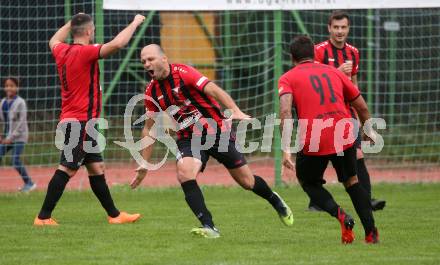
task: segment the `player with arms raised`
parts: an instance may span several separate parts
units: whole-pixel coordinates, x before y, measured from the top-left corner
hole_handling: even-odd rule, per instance
[[[96,138],[91,137],[86,131],[86,123],[93,119],[99,118],[101,110],[101,88],[99,82],[99,59],[108,57],[127,45],[136,29],[146,19],[141,15],[136,15],[133,21],[110,42],[103,44],[93,44],[95,29],[92,17],[81,12],[73,17],[69,22],[57,31],[49,41],[49,46],[55,59],[61,84],[62,107],[61,111],[60,124],[65,126],[65,145],[72,141],[77,144],[72,150],[72,156],[70,160],[64,150],[62,151],[60,165],[49,183],[46,196],[40,212],[33,222],[35,226],[57,225],[56,221],[50,217],[70,178],[74,176],[81,165],[85,165],[89,174],[90,185],[94,193],[107,213],[109,223],[131,223],[140,218],[140,214],[129,214],[118,210],[114,204],[104,176],[104,164],[101,154],[89,152],[83,148],[85,142],[92,142],[92,147],[97,145]],[[80,124],[79,135],[74,134],[73,121]],[[73,38],[73,44],[64,43],[70,31]]]

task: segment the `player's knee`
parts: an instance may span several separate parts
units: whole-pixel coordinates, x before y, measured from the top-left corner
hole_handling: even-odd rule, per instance
[[[105,166],[103,162],[98,162],[96,163],[86,164],[86,166],[89,176],[102,175],[104,174]]]
[[[104,174],[105,170],[105,164],[103,163],[99,163],[97,167],[97,170],[100,171],[100,174]]]
[[[311,178],[309,179],[303,178],[305,179],[300,179],[298,180],[300,185],[301,185],[302,189],[307,192],[309,189],[319,187],[325,184],[326,182],[322,179],[315,179]]]
[[[71,169],[66,167],[62,165],[59,165],[58,168],[58,170],[60,170],[64,172],[71,178],[76,174],[77,170]]]
[[[316,187],[320,185],[319,183],[307,181],[301,181],[299,182],[304,192],[306,192],[308,195],[309,193],[313,188],[314,187]]]
[[[255,184],[255,182],[253,178],[245,177],[244,178],[240,178],[238,182],[241,187],[246,190],[252,190]]]
[[[348,188],[357,183],[358,183],[358,179],[356,175],[349,178],[349,179],[344,182],[343,183],[344,187],[347,188]]]
[[[182,183],[190,180],[195,179],[195,178],[192,173],[192,169],[184,165],[177,168],[177,178],[180,183]]]

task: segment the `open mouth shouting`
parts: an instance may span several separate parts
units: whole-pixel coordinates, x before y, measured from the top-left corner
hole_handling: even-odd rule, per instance
[[[154,70],[148,70],[147,72],[149,73],[150,77],[154,78]]]

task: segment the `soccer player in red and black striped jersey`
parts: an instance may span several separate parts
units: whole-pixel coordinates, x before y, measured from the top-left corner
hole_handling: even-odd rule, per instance
[[[194,68],[189,65],[170,63],[160,46],[152,44],[143,48],[141,52],[141,60],[145,69],[150,75],[152,79],[145,90],[146,98],[145,104],[147,115],[151,119],[147,119],[142,133],[143,137],[150,136],[154,138],[153,126],[155,122],[152,118],[160,111],[165,111],[176,124],[178,153],[177,176],[185,195],[185,199],[192,211],[201,223],[202,227],[193,229],[192,234],[210,238],[220,237],[219,231],[215,227],[211,214],[205,204],[203,195],[196,181],[199,172],[203,171],[210,156],[214,158],[225,166],[233,178],[245,189],[252,191],[269,202],[277,212],[285,225],[293,225],[293,216],[290,209],[277,193],[273,192],[262,178],[253,174],[246,162],[245,156],[236,149],[234,132],[230,131],[230,124],[224,116],[219,103],[232,111],[231,119],[241,120],[251,118],[240,110],[231,97],[223,90]],[[207,139],[211,136],[215,139],[211,148],[204,149],[191,143],[197,137]],[[132,188],[138,186],[147,173],[147,169],[139,167],[135,178],[132,183]],[[142,150],[142,156],[147,162],[150,158],[153,150],[153,144]],[[220,136],[225,132],[232,133],[222,142]]]
[[[359,57],[360,59],[359,52],[357,48],[347,43],[350,26],[350,18],[346,12],[337,10],[333,12],[329,18],[328,23],[328,29],[330,36],[329,40],[320,43],[315,46],[315,61],[335,67],[346,75],[352,81],[355,86],[358,86]],[[371,186],[369,174],[365,164],[363,152],[362,153],[360,142],[360,134],[356,142],[357,152],[357,172],[360,182],[367,191],[371,199],[371,197]],[[384,208],[386,203],[384,200],[372,199],[371,200],[373,210],[380,210]],[[309,209],[314,210],[320,210],[310,201]],[[356,112],[352,107],[351,111],[353,117],[357,117]]]
[[[129,214],[118,210],[114,204],[104,176],[104,163],[100,153],[92,153],[85,148],[85,144],[91,142],[93,147],[98,145],[96,136],[92,137],[91,133],[96,131],[86,127],[87,122],[99,117],[101,110],[101,87],[99,83],[99,68],[98,59],[105,58],[127,45],[136,29],[146,19],[141,15],[136,15],[133,21],[110,42],[103,44],[93,44],[95,29],[92,17],[81,12],[73,17],[69,22],[57,31],[49,41],[49,46],[55,59],[61,84],[61,91],[62,105],[59,126],[65,130],[65,146],[74,143],[70,154],[64,148],[61,154],[61,160],[57,170],[48,185],[47,193],[40,212],[33,222],[35,226],[58,225],[51,215],[70,178],[74,176],[81,165],[85,165],[89,174],[90,185],[94,193],[107,213],[109,223],[130,223],[135,221],[141,216],[138,214]],[[73,44],[64,43],[70,31],[73,38]]]
[[[325,182],[323,175],[330,160],[333,164],[339,180],[344,186],[351,199],[357,213],[360,218],[365,230],[365,239],[367,243],[378,243],[378,234],[375,225],[368,193],[358,181],[356,174],[356,150],[353,133],[347,126],[337,126],[338,123],[346,121],[351,123],[352,118],[349,108],[349,102],[357,110],[362,126],[370,117],[368,108],[358,89],[343,73],[332,67],[314,62],[314,46],[310,38],[306,36],[299,36],[294,38],[290,48],[291,55],[295,67],[283,75],[279,80],[281,130],[283,131],[285,122],[292,122],[292,105],[296,110],[298,118],[305,128],[305,134],[301,133],[300,138],[304,140],[304,147],[296,154],[296,164],[292,162],[291,154],[285,150],[283,154],[283,165],[292,170],[296,167],[296,174],[300,184],[311,200],[321,208],[339,221],[341,226],[342,242],[347,244],[355,240],[353,231],[354,221],[335,201],[331,195],[323,186]],[[337,131],[339,127],[344,129]],[[346,143],[343,139],[349,139]],[[355,127],[352,123],[350,127]]]

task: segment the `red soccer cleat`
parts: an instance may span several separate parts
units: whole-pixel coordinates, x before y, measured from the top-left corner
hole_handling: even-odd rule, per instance
[[[350,215],[346,214],[342,208],[338,208],[338,219],[341,225],[341,240],[343,244],[351,244],[354,240],[355,236],[353,230],[353,228],[355,224],[354,220]]]
[[[365,241],[368,244],[375,244],[379,243],[379,234],[377,228],[374,228],[367,236],[366,234]]]

